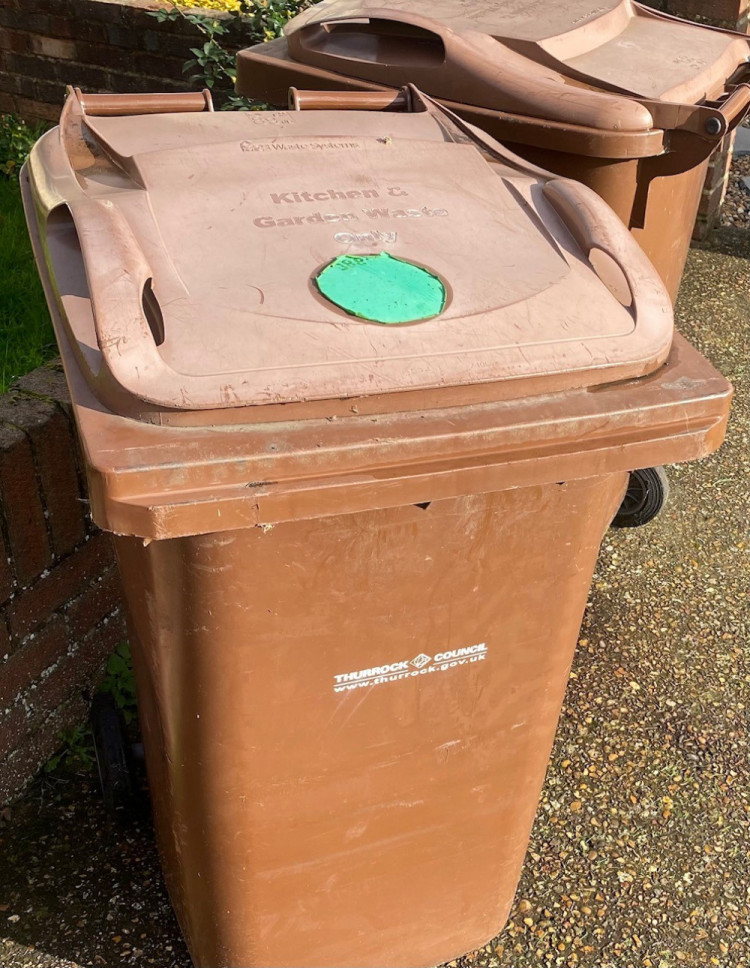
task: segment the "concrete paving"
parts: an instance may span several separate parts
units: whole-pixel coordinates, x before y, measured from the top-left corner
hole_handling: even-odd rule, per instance
[[[750,233],[725,228],[708,247],[692,251],[678,307],[678,327],[735,383],[737,394],[728,440],[717,456],[672,470],[672,500],[660,519],[642,530],[608,533],[600,555],[576,661],[523,876],[508,927],[493,943],[451,965],[519,968],[540,965],[574,968],[678,968],[683,965],[747,968],[750,964],[749,892],[750,760],[748,753],[750,603],[748,599],[750,480]],[[162,886],[149,822],[118,829],[107,824],[92,778],[55,774],[38,783],[28,797],[0,820],[0,964],[5,968],[83,968],[91,965],[188,968],[189,961]]]

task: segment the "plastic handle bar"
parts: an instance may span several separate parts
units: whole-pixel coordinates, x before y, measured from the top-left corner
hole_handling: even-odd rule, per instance
[[[717,106],[717,109],[726,121],[727,128],[730,130],[742,121],[748,112],[750,105],[750,85],[746,84],[742,84],[735,89],[728,97]]]
[[[84,94],[77,89],[75,92],[81,104],[84,114],[93,117],[97,116],[108,117],[131,115],[145,115],[169,113],[184,113],[214,111],[210,91],[170,94]]]
[[[411,100],[406,92],[359,92],[301,91],[295,88],[289,88],[289,106],[291,110],[299,111],[304,110],[403,110],[408,111],[411,107]]]

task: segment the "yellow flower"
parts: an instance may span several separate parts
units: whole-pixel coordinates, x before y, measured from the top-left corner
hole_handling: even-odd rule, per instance
[[[209,9],[214,10],[233,11],[239,9],[239,0],[179,0],[179,6],[183,7]]]

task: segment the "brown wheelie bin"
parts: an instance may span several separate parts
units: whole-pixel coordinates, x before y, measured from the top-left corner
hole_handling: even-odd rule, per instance
[[[93,518],[114,536],[124,586],[156,830],[169,892],[198,968],[269,966],[430,966],[484,943],[502,929],[516,888],[560,710],[597,552],[634,466],[699,458],[721,445],[732,388],[674,329],[665,286],[618,218],[591,189],[537,171],[410,89],[395,98],[392,111],[211,113],[197,94],[163,99],[70,95],[60,125],[38,142],[21,177],[31,233],[59,342],[86,461]]]
[[[677,292],[704,183],[709,156],[747,112],[750,44],[747,36],[700,26],[663,15],[630,0],[583,0],[495,2],[478,0],[328,0],[305,11],[285,27],[285,38],[239,52],[237,89],[241,94],[284,105],[289,87],[319,90],[381,90],[413,83],[529,160],[553,172],[580,180],[601,195],[627,224],[660,273],[673,299]]]

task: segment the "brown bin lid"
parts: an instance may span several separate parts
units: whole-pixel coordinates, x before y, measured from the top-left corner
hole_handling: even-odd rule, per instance
[[[695,104],[724,95],[728,79],[749,59],[748,40],[738,34],[707,28],[659,14],[629,0],[569,0],[551,4],[543,0],[489,0],[325,0],[294,18],[285,28],[290,52],[296,60],[332,69],[346,75],[388,83],[383,71],[389,72],[392,85],[412,80],[430,93],[456,101],[605,129],[634,130],[650,126],[646,106],[601,94],[607,91],[648,99]],[[531,86],[524,105],[523,75]],[[568,85],[561,100],[560,84]],[[580,85],[599,90],[580,90]]]
[[[514,381],[517,394],[606,383],[650,373],[666,358],[672,339],[671,307],[654,270],[606,204],[577,183],[544,176],[496,146],[488,152],[431,113],[305,112],[164,114],[151,116],[85,117],[75,96],[70,98],[61,126],[44,137],[29,162],[33,192],[47,213],[46,244],[69,338],[88,382],[106,404],[133,413],[132,398],[160,407],[197,410],[295,402]],[[342,255],[378,258],[416,275],[431,288],[444,286],[444,309],[431,302],[430,318],[404,325],[385,325],[352,315],[324,296],[320,271]],[[337,266],[337,285],[346,291],[375,263],[353,260]],[[386,276],[366,276],[365,297],[390,293],[392,281]]]

